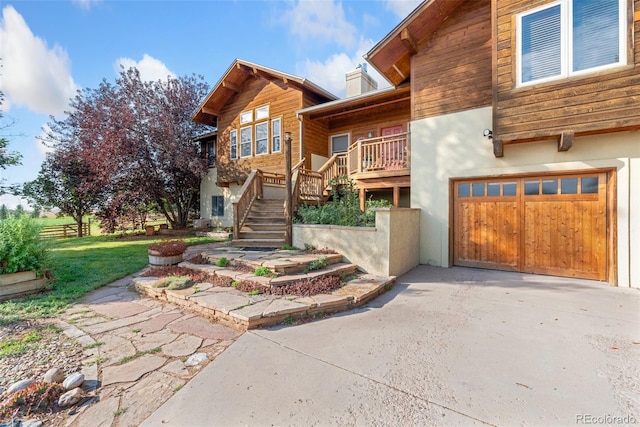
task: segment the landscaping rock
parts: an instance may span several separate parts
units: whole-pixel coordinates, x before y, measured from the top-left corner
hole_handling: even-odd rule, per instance
[[[45,373],[43,378],[43,382],[48,383],[61,383],[65,380],[65,375],[63,370],[59,368],[51,368]]]
[[[84,374],[80,373],[81,372],[78,372],[71,374],[64,379],[63,386],[66,390],[71,390],[80,387],[84,381],[85,377]]]
[[[84,393],[81,388],[77,387],[77,388],[72,389],[61,395],[58,401],[58,405],[63,408],[75,405],[77,403],[81,400],[84,395]]]
[[[7,392],[9,394],[17,392],[24,389],[36,381],[32,380],[34,379],[24,379],[12,384],[8,389]]]
[[[204,363],[208,358],[206,353],[195,353],[189,357],[185,363],[186,366],[195,366]]]

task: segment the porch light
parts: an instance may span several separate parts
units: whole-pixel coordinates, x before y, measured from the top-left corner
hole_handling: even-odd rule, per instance
[[[292,138],[292,136],[291,132],[287,131],[285,133],[285,141],[289,141],[290,142]]]
[[[493,138],[493,134],[492,130],[488,129],[485,129],[483,132],[483,136],[489,139],[491,139]]]

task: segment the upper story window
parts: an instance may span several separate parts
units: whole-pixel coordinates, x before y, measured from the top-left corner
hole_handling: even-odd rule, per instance
[[[240,129],[240,156],[244,158],[245,157],[249,157],[253,155],[252,144],[253,139],[252,134],[252,126],[247,126],[249,127],[244,127]]]
[[[230,159],[235,161],[238,157],[238,148],[237,133],[237,129],[236,131],[235,129],[230,131]]]
[[[215,166],[216,154],[216,147],[215,142],[211,141],[207,142],[207,159],[208,167],[213,167]]]
[[[269,116],[269,105],[258,108],[255,109],[255,119],[256,121],[268,118]]]
[[[518,86],[548,81],[626,64],[626,0],[560,0],[517,16],[518,55],[517,64]]]
[[[264,121],[266,122],[259,123],[255,125],[256,141],[256,155],[268,154],[268,121]]]
[[[281,119],[279,118],[277,119],[273,119],[271,123],[272,130],[272,134],[271,138],[272,142],[272,146],[271,148],[272,152],[281,152]]]
[[[253,120],[253,111],[245,111],[240,114],[240,124],[244,124],[251,123]]]

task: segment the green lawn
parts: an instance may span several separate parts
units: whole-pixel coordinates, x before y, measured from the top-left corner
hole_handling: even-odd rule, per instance
[[[147,245],[164,239],[156,236],[148,237],[144,236],[121,238],[111,235],[102,235],[79,238],[50,240],[51,270],[55,278],[51,291],[19,300],[5,302],[0,304],[0,325],[28,318],[52,317],[58,314],[71,303],[90,291],[140,270],[148,264]],[[219,241],[219,239],[200,237],[187,237],[183,239],[187,245],[201,244]]]

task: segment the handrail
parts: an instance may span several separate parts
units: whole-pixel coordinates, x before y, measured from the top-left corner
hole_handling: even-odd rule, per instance
[[[252,205],[256,199],[261,199],[263,195],[263,186],[262,177],[263,173],[259,170],[252,170],[244,184],[240,192],[240,196],[237,202],[233,202],[233,207],[234,227],[233,231],[234,239],[239,239],[239,233],[245,222]]]
[[[359,140],[350,146],[347,153],[348,159],[348,170],[349,174],[374,171],[401,169],[409,169],[410,165],[409,161],[410,157],[409,136],[409,132],[373,138]]]
[[[300,161],[293,166],[292,166],[291,170],[292,172],[297,169],[301,167],[305,162],[306,161],[306,157],[303,157]]]
[[[284,174],[272,172],[260,171],[261,176],[263,184],[285,185],[286,175]]]

